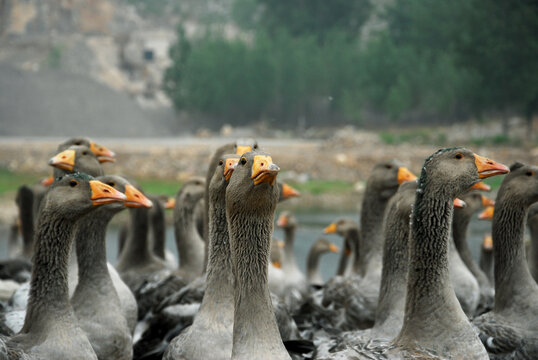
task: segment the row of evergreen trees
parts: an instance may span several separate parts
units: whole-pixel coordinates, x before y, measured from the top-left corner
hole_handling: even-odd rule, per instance
[[[520,115],[530,119],[538,110],[538,2],[534,0],[387,0],[373,6],[371,0],[234,0],[234,18],[243,34],[232,40],[226,38],[219,27],[209,28],[205,36],[188,40],[180,26],[177,43],[171,50],[173,64],[165,74],[164,87],[177,109],[188,112],[211,123],[243,124],[261,119],[280,124],[295,124],[299,118],[310,124],[333,122],[378,123],[386,121],[403,122],[437,122],[495,115]]]

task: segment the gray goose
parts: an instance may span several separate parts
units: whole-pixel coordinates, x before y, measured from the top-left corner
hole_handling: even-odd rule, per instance
[[[232,359],[290,359],[281,339],[272,306],[267,277],[269,254],[273,227],[274,213],[278,199],[278,188],[275,183],[279,168],[265,152],[248,152],[241,157],[226,189],[226,214],[229,231],[232,267],[235,281],[234,296],[235,311],[234,316]]]
[[[481,249],[479,264],[480,268],[484,273],[487,277],[491,284],[494,284],[493,265],[493,243],[492,238],[490,234],[485,234],[482,244]]]
[[[221,159],[215,169],[209,185],[209,233],[208,262],[206,284],[206,290],[199,310],[192,325],[173,340],[172,340],[165,353],[164,359],[229,359],[232,352],[233,322],[234,310],[234,287],[230,251],[228,228],[226,220],[226,212],[225,195],[228,182],[240,155],[225,155]]]
[[[495,304],[493,310],[477,318],[472,322],[480,329],[480,336],[492,359],[528,359],[535,358],[538,351],[538,286],[531,275],[526,262],[523,238],[525,230],[525,222],[528,210],[532,203],[538,201],[538,167],[517,163],[511,166],[511,172],[503,181],[497,195],[492,225],[495,285]]]
[[[494,295],[494,289],[486,275],[480,268],[473,258],[467,242],[467,229],[472,216],[479,210],[485,207],[494,205],[494,202],[478,192],[473,191],[460,197],[465,202],[466,206],[462,208],[457,206],[454,210],[454,216],[452,229],[454,242],[461,259],[472,274],[476,279],[480,288],[479,299],[477,313],[479,314],[490,309],[493,305]],[[469,315],[470,313],[466,311],[462,304],[464,311]]]
[[[152,201],[153,205],[149,211],[151,233],[152,237],[152,248],[155,255],[165,262],[169,270],[175,270],[178,266],[177,262],[173,254],[166,249],[166,227],[165,208],[173,208],[171,199],[161,196],[149,196],[148,198]],[[175,205],[175,199],[173,199],[173,205]],[[165,199],[166,203],[163,203],[163,199]]]
[[[347,278],[342,285],[348,288],[349,298],[343,301],[339,298],[334,299],[333,295],[341,293],[330,286],[325,287],[323,293],[323,303],[326,307],[330,304],[337,306],[345,304],[343,310],[345,314],[344,330],[362,329],[370,327],[374,324],[376,308],[378,301],[382,265],[383,219],[386,206],[390,198],[397,190],[400,183],[416,179],[416,177],[396,160],[376,164],[369,177],[363,199],[360,222],[360,237],[357,266],[358,274]]]
[[[125,200],[125,195],[85,174],[67,175],[55,181],[43,201],[36,231],[35,255],[27,313],[22,330],[7,342],[7,346],[12,349],[13,358],[18,358],[15,354],[21,357],[25,354],[32,359],[97,359],[88,339],[79,326],[69,302],[67,275],[69,254],[76,223],[82,217],[102,204]]]
[[[348,219],[339,219],[339,220],[327,226],[323,232],[326,234],[337,234],[343,237],[344,241],[344,245],[342,250],[337,272],[336,276],[341,276],[353,274],[358,274],[360,238],[360,232],[358,224],[352,220]]]
[[[390,343],[380,342],[361,349],[347,347],[344,352],[357,354],[367,352],[372,358],[383,358],[482,359],[487,360],[489,356],[458,302],[450,281],[448,263],[448,245],[454,198],[464,193],[481,179],[499,174],[503,174],[509,171],[505,166],[475,154],[464,148],[440,149],[425,161],[418,184],[415,200],[412,212],[411,232],[409,242],[409,257],[405,311],[402,328],[397,337]]]
[[[324,281],[319,268],[320,259],[323,254],[331,252],[338,253],[339,251],[338,247],[326,239],[320,237],[312,246],[308,254],[307,259],[307,278],[310,285],[320,286],[324,284]]]
[[[137,321],[136,302],[133,311],[125,313],[126,308],[121,302],[110,274],[106,259],[106,228],[113,216],[125,208],[120,202],[104,205],[80,220],[75,233],[78,268],[78,283],[71,299],[72,305],[80,327],[84,330],[98,358],[103,359],[132,359],[132,323]],[[121,177],[112,175],[98,177],[98,180],[126,194],[125,206],[132,207],[151,206],[151,202],[140,192]]]
[[[535,204],[530,207],[527,219],[527,225],[529,228],[531,236],[531,240],[530,249],[528,256],[528,263],[530,272],[534,279],[538,282],[538,204]]]

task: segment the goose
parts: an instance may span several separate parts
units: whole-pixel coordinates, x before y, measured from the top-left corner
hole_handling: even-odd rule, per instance
[[[33,359],[97,359],[89,341],[85,334],[80,328],[69,301],[67,278],[68,259],[76,223],[83,216],[96,209],[100,205],[118,201],[123,202],[126,198],[124,194],[105,184],[85,174],[75,173],[56,180],[43,200],[41,212],[36,229],[36,237],[34,261],[27,312],[22,330],[5,344],[12,353],[12,358],[26,357]]]
[[[29,187],[23,184],[17,191],[16,198],[16,202],[19,212],[19,220],[22,239],[22,248],[19,253],[12,256],[10,250],[10,257],[19,257],[18,254],[24,259],[30,260],[33,254],[34,223],[34,212],[33,208],[34,196],[34,191]]]
[[[490,283],[490,284],[494,285],[493,264],[493,242],[491,234],[485,234],[482,243],[479,264],[480,268],[484,273],[487,277]]]
[[[66,150],[59,152],[48,161],[48,164],[54,168],[53,174],[54,178],[70,173],[78,171],[82,169],[86,170],[89,175],[94,176],[100,176],[104,175],[102,167],[96,155],[86,146],[75,145]]]
[[[130,307],[122,306],[115,285],[112,280],[106,259],[106,230],[108,223],[114,215],[124,209],[123,203],[112,203],[101,207],[80,220],[75,233],[78,268],[78,282],[71,300],[72,305],[80,327],[84,330],[98,358],[103,359],[132,359],[132,323],[137,318],[136,305],[129,313],[124,311]],[[96,179],[126,194],[124,205],[128,207],[148,207],[152,205],[151,201],[124,179],[116,175],[100,176]]]
[[[206,289],[200,309],[192,325],[178,336],[172,340],[165,353],[164,359],[229,359],[232,352],[233,322],[234,312],[234,287],[232,270],[228,229],[226,219],[226,209],[225,198],[227,185],[239,157],[238,155],[225,155],[220,160],[215,168],[213,176],[210,180],[209,191],[209,233],[208,262],[206,284]]]
[[[100,163],[111,162],[115,161],[116,154],[104,146],[96,143],[90,139],[86,137],[74,137],[65,141],[59,145],[57,150],[60,152],[70,148],[73,146],[84,146],[90,149],[97,157]]]
[[[152,249],[154,254],[162,260],[164,261],[168,269],[172,271],[176,269],[178,266],[177,262],[173,254],[168,250],[167,250],[165,245],[166,241],[166,223],[165,212],[166,206],[171,206],[171,203],[167,203],[170,199],[166,198],[167,202],[163,204],[161,196],[149,196],[149,198],[153,204],[149,211],[151,233],[152,235]],[[174,206],[175,204],[175,198],[174,200]]]
[[[342,303],[337,295],[341,291],[335,291],[333,287],[324,287],[323,304],[327,306],[332,303],[336,308],[343,307],[345,319],[344,330],[364,329],[372,326],[375,319],[375,313],[378,300],[381,276],[383,235],[383,219],[386,206],[390,198],[397,190],[400,183],[417,179],[412,173],[398,162],[394,160],[376,164],[368,179],[361,210],[360,227],[361,231],[358,254],[359,258],[355,265],[358,270],[358,274],[352,276],[341,284],[349,289],[344,292],[351,296]],[[337,298],[333,299],[336,294]]]
[[[473,185],[483,178],[508,173],[509,169],[503,165],[478,155],[464,148],[448,148],[439,150],[425,160],[419,180],[412,212],[409,246],[409,257],[405,311],[402,327],[395,339],[390,342],[381,342],[359,349],[347,346],[342,352],[358,354],[366,351],[375,358],[417,358],[488,359],[487,353],[478,336],[460,306],[450,282],[448,263],[448,245],[454,198],[466,192]]]
[[[295,257],[294,242],[297,223],[294,215],[288,211],[284,211],[280,215],[277,221],[277,226],[283,229],[284,233],[284,256],[281,269],[284,274],[284,279],[285,291],[284,296],[285,302],[292,310],[308,292],[308,284],[304,275],[297,265]]]
[[[488,278],[480,268],[473,258],[467,242],[467,228],[472,217],[479,209],[494,205],[493,201],[481,194],[473,191],[466,194],[460,197],[465,203],[466,207],[455,207],[454,212],[453,224],[452,229],[454,242],[458,253],[468,269],[476,279],[480,288],[477,314],[490,310],[493,305],[494,295],[494,290]],[[467,312],[462,303],[462,307],[467,314],[475,315],[476,313]],[[457,298],[462,302],[456,291]]]
[[[523,238],[527,213],[532,203],[538,201],[538,166],[527,165],[520,163],[514,163],[510,169],[510,173],[504,179],[498,192],[493,217],[492,228],[495,286],[495,302],[493,310],[472,320],[480,331],[480,336],[491,358],[531,359],[538,354],[538,298],[538,285],[533,279],[526,262]]]
[[[530,250],[528,256],[528,264],[530,272],[534,279],[538,282],[538,204],[535,204],[530,207],[527,219],[527,225],[529,228],[531,236],[531,241]]]
[[[323,230],[324,234],[338,234],[344,238],[344,245],[337,271],[337,276],[354,274],[358,274],[360,238],[360,232],[358,224],[352,220],[348,219],[341,219],[330,224]]]
[[[268,154],[261,152],[248,152],[241,157],[230,179],[226,192],[226,215],[230,238],[231,260],[235,283],[234,290],[234,315],[232,359],[291,359],[281,339],[271,301],[267,278],[269,254],[275,210],[278,198],[278,188],[275,183],[279,168]]]
[[[320,272],[319,265],[320,259],[323,254],[331,252],[335,253],[339,253],[339,248],[326,239],[324,238],[319,238],[312,246],[308,254],[307,259],[307,278],[310,285],[320,286],[324,284],[323,278]]]

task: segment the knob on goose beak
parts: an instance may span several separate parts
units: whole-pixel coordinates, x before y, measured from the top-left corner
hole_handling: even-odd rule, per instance
[[[277,175],[280,169],[277,165],[272,162],[271,156],[263,155],[256,155],[253,162],[252,169],[252,178],[255,186],[264,183],[269,183],[270,185],[274,185]]]
[[[483,182],[479,182],[477,183],[471,187],[472,190],[476,190],[487,191],[487,192],[491,191],[491,186],[488,185]]]
[[[399,184],[401,184],[408,181],[413,181],[417,179],[417,178],[408,168],[404,167],[399,167],[398,171],[397,180]]]
[[[98,160],[100,163],[109,162],[114,162],[116,154],[104,146],[96,144],[94,141],[90,142],[90,150],[97,156]]]
[[[509,168],[502,164],[476,154],[474,154],[475,158],[475,164],[477,168],[479,174],[479,178],[484,179],[482,178],[487,178],[492,176],[502,174],[506,174],[510,172]]]
[[[76,153],[75,150],[69,149],[57,154],[51,158],[48,162],[49,165],[55,167],[68,171],[73,171],[75,160]]]
[[[153,205],[151,201],[140,191],[128,183],[125,187],[125,193],[126,197],[125,206],[128,207],[140,207],[151,208]]]
[[[98,205],[107,204],[115,202],[123,202],[127,199],[126,195],[112,187],[100,181],[96,180],[92,180],[89,182],[91,190],[91,199],[94,205]]]

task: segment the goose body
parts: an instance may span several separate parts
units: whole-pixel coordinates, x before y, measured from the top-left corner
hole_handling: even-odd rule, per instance
[[[493,243],[495,286],[495,304],[493,310],[473,320],[473,323],[480,329],[480,336],[489,353],[491,358],[530,359],[538,354],[538,298],[538,286],[532,277],[526,264],[523,238],[525,222],[530,205],[538,200],[538,167],[517,163],[511,166],[511,173],[505,177],[497,195],[492,227]]]

